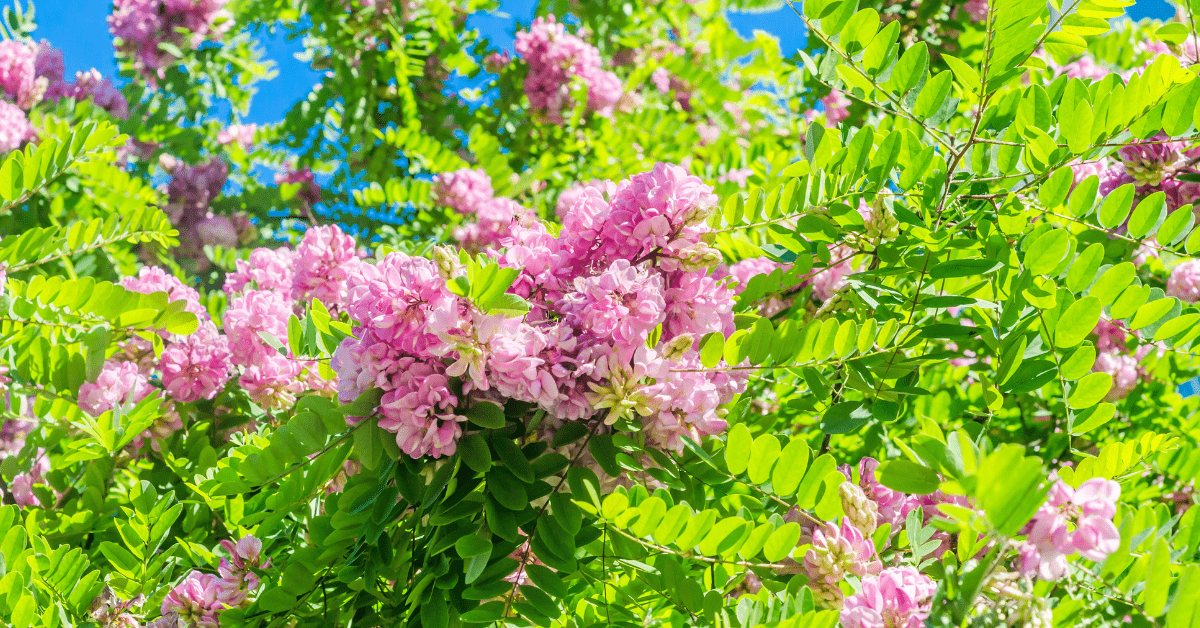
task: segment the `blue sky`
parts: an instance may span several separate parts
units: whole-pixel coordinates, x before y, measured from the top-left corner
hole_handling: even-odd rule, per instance
[[[103,0],[37,0],[36,7],[38,29],[34,36],[46,39],[63,50],[68,75],[94,67],[107,76],[115,73],[110,37],[105,20],[110,4]],[[275,80],[261,85],[248,119],[253,122],[269,122],[278,120],[291,105],[309,92],[312,86],[319,81],[319,75],[294,58],[293,54],[301,49],[299,42],[289,42],[281,35],[271,38],[264,35],[262,40],[269,57],[278,63],[280,73]],[[801,45],[804,39],[803,29],[797,18],[786,8],[779,11],[755,14],[731,14],[730,18],[736,30],[749,37],[757,28],[779,36],[784,53]],[[482,35],[511,50],[513,27],[516,21],[526,24],[531,21],[536,0],[503,0],[501,13],[489,15],[479,14],[468,20],[469,27],[481,29]],[[1135,18],[1147,16],[1164,18],[1172,15],[1172,8],[1163,0],[1141,0],[1130,11]]]

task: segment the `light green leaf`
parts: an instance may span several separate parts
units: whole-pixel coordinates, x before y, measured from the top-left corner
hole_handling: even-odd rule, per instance
[[[1098,298],[1089,295],[1077,301],[1068,308],[1059,319],[1055,327],[1054,339],[1055,347],[1060,350],[1074,347],[1083,341],[1094,329],[1100,318],[1103,308]]]
[[[732,475],[738,475],[745,471],[749,465],[753,440],[749,431],[745,424],[738,423],[731,428],[728,435],[725,450],[725,461],[728,469]]]
[[[1070,250],[1071,242],[1070,234],[1065,229],[1054,229],[1043,234],[1036,239],[1025,253],[1024,264],[1029,271],[1035,274],[1045,274],[1055,269],[1059,265]]]
[[[1072,408],[1078,410],[1089,408],[1102,401],[1111,389],[1113,381],[1112,374],[1101,372],[1096,372],[1083,377],[1075,383],[1068,397],[1068,405]]]

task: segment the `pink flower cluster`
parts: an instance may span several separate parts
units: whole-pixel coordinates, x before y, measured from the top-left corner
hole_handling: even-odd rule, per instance
[[[227,0],[114,0],[112,13],[108,18],[108,25],[115,40],[114,45],[119,53],[128,56],[143,75],[153,84],[157,78],[165,77],[165,68],[179,60],[173,53],[167,51],[161,44],[167,43],[181,50],[193,50],[207,39],[219,39],[231,27],[231,14],[224,8]]]
[[[88,71],[77,72],[73,83],[67,83],[60,78],[52,82],[46,92],[46,99],[56,101],[62,98],[70,98],[79,101],[91,99],[95,105],[107,111],[115,117],[123,120],[129,117],[129,105],[125,96],[112,83],[110,79],[101,75],[95,68]]]
[[[154,390],[146,375],[140,372],[136,363],[124,361],[110,361],[105,364],[94,382],[86,382],[80,388],[78,395],[78,403],[80,408],[92,416],[97,416],[121,406],[137,404]]]
[[[120,406],[136,404],[154,392],[155,388],[150,382],[157,374],[169,400],[175,403],[186,403],[215,397],[229,379],[230,355],[228,340],[218,330],[199,301],[198,293],[158,267],[146,266],[141,269],[138,276],[124,278],[119,284],[128,290],[146,294],[166,292],[170,301],[184,301],[186,310],[196,315],[199,320],[198,330],[188,336],[161,332],[163,351],[157,358],[149,340],[136,336],[121,344],[122,351],[110,358],[95,381],[82,384],[78,396],[79,407],[95,417]],[[152,427],[134,443],[139,446],[146,437],[162,438],[169,435],[172,430],[182,428],[180,417],[169,404],[159,424]]]
[[[11,39],[0,41],[0,85],[3,89],[4,94],[22,109],[28,110],[41,101],[49,85],[49,80],[45,77],[39,76],[37,72],[37,62],[40,48],[35,44]]]
[[[1188,259],[1173,267],[1168,278],[1165,295],[1175,297],[1187,303],[1195,303],[1200,302],[1200,260],[1194,259]]]
[[[720,408],[742,390],[746,380],[734,372],[713,372],[700,368],[697,344],[708,331],[733,332],[732,292],[708,273],[718,255],[703,242],[706,214],[717,202],[710,188],[678,166],[657,163],[654,169],[618,184],[584,188],[564,212],[562,234],[553,237],[541,222],[512,223],[491,254],[501,266],[518,271],[509,293],[527,300],[532,310],[523,319],[485,313],[447,288],[447,281],[463,272],[456,255],[441,251],[436,262],[394,253],[350,278],[347,311],[356,322],[355,337],[344,340],[331,364],[339,374],[340,398],[346,403],[372,387],[383,389],[380,426],[396,433],[399,447],[411,457],[452,455],[465,420],[461,410],[474,402],[516,400],[534,404],[546,411],[554,426],[565,420],[639,421],[653,444],[680,450],[683,436],[697,438],[726,429]],[[647,346],[648,338],[661,329],[656,346]],[[461,395],[453,380],[462,378]]]
[[[19,149],[26,142],[35,138],[36,134],[25,112],[41,101],[50,82],[46,77],[38,75],[39,47],[35,44],[9,39],[0,42],[0,96],[5,96],[10,100],[0,100],[0,153],[5,153]]]
[[[292,298],[298,300],[318,299],[329,308],[340,311],[345,302],[346,284],[350,274],[356,271],[360,262],[354,239],[335,225],[312,227],[306,231],[293,256]]]
[[[437,204],[451,208],[462,214],[476,214],[484,203],[492,199],[494,195],[491,180],[485,171],[478,169],[464,168],[451,172],[439,174],[435,178],[435,192]]]
[[[1131,353],[1126,347],[1127,332],[1120,324],[1101,319],[1092,333],[1097,337],[1095,344],[1097,355],[1092,368],[1092,372],[1102,372],[1110,374],[1113,379],[1112,387],[1104,400],[1110,402],[1125,398],[1139,382],[1149,379],[1149,373],[1140,366],[1140,362],[1152,349],[1151,344],[1144,344]]]
[[[1112,521],[1121,490],[1119,483],[1101,478],[1094,478],[1084,482],[1077,490],[1060,481],[1054,484],[1046,501],[1025,528],[1026,541],[1021,547],[1021,570],[1027,574],[1036,574],[1043,580],[1057,580],[1066,574],[1068,556],[1078,552],[1083,558],[1094,561],[1102,561],[1120,545],[1120,535]]]
[[[6,101],[0,101],[0,153],[7,153],[18,149],[26,142],[34,138],[36,134],[24,111],[17,106]]]
[[[204,246],[217,246],[233,248],[247,243],[255,237],[256,231],[246,215],[236,214],[229,216],[215,215],[210,209],[211,204],[220,194],[228,178],[229,171],[228,166],[224,161],[215,157],[196,165],[187,164],[167,155],[161,155],[160,164],[172,177],[167,187],[168,201],[165,211],[180,234],[179,254],[193,263],[197,271],[207,270],[212,264],[204,252]]]
[[[193,334],[185,336],[165,335],[163,351],[157,363],[162,383],[169,397],[176,402],[183,403],[214,398],[229,379],[230,349],[228,339],[220,333],[199,301],[198,293],[158,267],[147,266],[140,270],[138,277],[126,277],[120,284],[132,291],[146,293],[167,292],[171,300],[185,300],[187,310],[197,315],[199,322],[198,328]],[[146,359],[138,359],[139,371],[144,375],[147,371]],[[142,346],[145,358],[152,358],[153,352]]]
[[[893,532],[901,528],[910,512],[920,509],[923,523],[927,524],[939,515],[938,506],[944,503],[969,506],[965,497],[949,495],[940,491],[925,495],[912,495],[887,488],[878,482],[875,471],[879,465],[878,461],[869,457],[860,460],[857,470],[857,486],[861,489],[867,499],[873,502],[878,525],[889,524]],[[939,557],[951,547],[949,534],[938,530],[931,538],[940,541],[939,546],[932,551],[931,556]],[[850,467],[844,464],[840,469],[849,481],[855,482],[855,471]]]
[[[253,591],[259,588],[261,580],[254,570],[269,568],[271,563],[270,558],[264,561],[262,555],[262,541],[251,535],[242,538],[235,543],[229,540],[221,540],[220,545],[230,555],[230,559],[221,558],[218,571],[224,581],[228,584],[243,590]]]
[[[253,536],[247,536],[234,543],[224,539],[220,544],[230,554],[231,559],[222,558],[218,569],[220,576],[193,571],[178,585],[171,590],[162,602],[161,611],[164,616],[174,613],[185,625],[203,628],[217,628],[219,624],[219,614],[226,609],[240,607],[248,603],[248,596],[260,587],[261,580],[254,570],[270,567],[270,560],[262,561],[262,542]]]
[[[598,49],[574,35],[566,33],[565,26],[552,16],[537,18],[527,31],[517,32],[515,50],[530,67],[524,82],[524,90],[532,109],[545,113],[550,122],[561,123],[563,119],[562,112],[574,106],[570,91],[571,81],[577,77],[587,88],[587,109],[605,116],[610,115],[623,96],[623,85],[616,75],[604,69]]]
[[[821,111],[815,108],[806,112],[803,117],[811,123],[823,113],[825,122],[828,126],[835,126],[849,117],[849,108],[853,102],[840,91],[834,89],[830,94],[820,99]]]
[[[254,249],[247,260],[237,260],[235,271],[227,275],[224,290],[231,298],[242,292],[261,291],[277,293],[281,299],[288,301],[305,301],[316,298],[332,311],[341,311],[345,308],[348,278],[357,271],[362,263],[353,238],[334,224],[308,228],[295,250],[285,247],[275,249],[261,248]],[[283,317],[285,321],[291,310],[290,305]]]
[[[362,263],[355,249],[354,240],[335,225],[310,227],[294,251],[287,249],[255,249],[248,260],[238,260],[235,271],[227,276],[224,289],[231,299],[223,322],[230,340],[232,363],[243,368],[239,383],[256,403],[272,408],[285,407],[294,402],[297,395],[308,390],[325,391],[332,389],[332,384],[319,375],[317,365],[280,352],[263,340],[263,333],[286,344],[288,319],[295,311],[296,302],[317,298],[334,313],[345,308],[348,279],[357,273]]]
[[[217,138],[218,143],[225,145],[233,144],[235,143],[244,149],[249,149],[255,143],[255,136],[258,130],[258,125],[254,123],[249,124],[231,125],[223,129],[218,133]]]
[[[882,568],[873,543],[859,528],[851,524],[849,518],[844,518],[840,528],[832,523],[826,522],[813,531],[812,546],[805,555],[803,565],[810,579],[809,585],[826,606],[836,606],[841,600],[842,592],[838,585],[849,575],[860,577],[879,574]]]
[[[930,610],[930,601],[937,589],[932,580],[912,567],[896,567],[883,570],[877,575],[870,575],[862,578],[859,591],[846,599],[839,620],[842,628],[921,628]]]
[[[1103,197],[1124,184],[1133,184],[1136,190],[1135,199],[1139,200],[1159,191],[1165,193],[1168,209],[1173,210],[1188,204],[1200,205],[1200,183],[1188,180],[1200,172],[1192,162],[1200,155],[1200,149],[1188,149],[1186,142],[1172,140],[1164,134],[1160,133],[1150,139],[1135,141],[1118,149],[1116,162],[1105,160],[1089,166],[1071,166],[1075,172],[1076,183],[1089,174],[1097,174],[1100,180],[1099,193]],[[1122,234],[1126,228],[1123,224],[1116,230]],[[1200,218],[1200,209],[1193,209],[1196,214]]]
[[[34,484],[44,484],[45,476],[50,470],[50,462],[45,450],[40,447],[36,450],[30,471],[15,474],[9,487],[14,501],[20,507],[47,507],[51,504],[44,505],[33,491]]]
[[[454,228],[453,235],[461,247],[471,252],[480,252],[499,245],[502,240],[510,236],[512,229],[518,225],[528,227],[536,220],[535,212],[510,199],[494,197],[490,177],[482,170],[464,168],[456,171],[437,175],[435,188],[436,202],[474,219]]]

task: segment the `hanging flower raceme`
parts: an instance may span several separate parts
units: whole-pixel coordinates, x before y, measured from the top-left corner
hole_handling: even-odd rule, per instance
[[[702,369],[697,354],[700,336],[712,331],[733,332],[733,292],[711,276],[704,219],[716,200],[710,188],[678,166],[659,165],[620,184],[583,187],[564,197],[563,222],[568,226],[556,237],[530,215],[514,220],[490,249],[500,265],[519,271],[509,293],[529,300],[532,310],[523,320],[485,313],[447,288],[447,281],[467,272],[452,254],[439,253],[438,263],[394,252],[375,264],[366,264],[350,279],[346,310],[356,323],[355,336],[342,341],[330,364],[339,375],[339,397],[346,404],[371,387],[383,390],[379,426],[395,433],[401,449],[413,456],[443,456],[453,452],[465,426],[464,409],[478,401],[522,400],[544,410],[553,426],[568,420],[595,420],[611,425],[639,422],[653,444],[682,451],[685,437],[696,439],[725,430],[722,406],[745,389],[746,375]],[[493,204],[520,208],[507,198],[485,200],[477,211],[482,220]],[[462,393],[451,383],[459,378]]]
[[[332,311],[339,311],[344,308],[347,280],[356,270],[360,262],[353,238],[345,233],[336,225],[310,227],[296,249],[293,258],[293,269],[292,298],[301,301],[317,298]]]
[[[80,408],[92,415],[97,416],[120,406],[136,404],[153,391],[146,376],[139,372],[136,363],[121,361],[108,361],[104,366],[94,382],[86,382],[80,388],[78,398]]]
[[[938,588],[932,580],[912,567],[897,567],[885,569],[877,575],[869,575],[861,579],[859,592],[846,598],[840,617],[840,623],[843,628],[921,628],[930,610],[930,600]]]
[[[248,124],[237,124],[231,125],[220,131],[217,136],[218,143],[225,145],[237,144],[243,149],[248,149],[253,146],[258,128],[257,123],[250,123]]]
[[[1077,552],[1087,560],[1102,561],[1120,546],[1120,535],[1112,520],[1116,512],[1116,504],[1121,492],[1120,485],[1111,480],[1092,478],[1075,489],[1060,481],[1054,484],[1046,501],[1025,528],[1026,540],[1020,547],[1021,570],[1028,574],[1035,574],[1043,580],[1057,580],[1067,574],[1067,557]]]
[[[826,605],[836,607],[841,596],[838,584],[849,575],[862,576],[879,574],[882,566],[876,555],[873,542],[846,517],[840,526],[827,522],[813,530],[812,547],[804,556],[804,567],[810,579],[810,585]]]
[[[1195,303],[1200,302],[1200,260],[1194,259],[1188,259],[1176,265],[1171,269],[1166,288],[1166,295],[1174,297],[1189,303]]]
[[[524,90],[532,108],[545,114],[551,122],[562,123],[563,111],[575,106],[569,90],[572,80],[577,77],[587,89],[587,110],[609,116],[623,95],[623,85],[616,75],[605,70],[598,50],[575,35],[566,33],[565,26],[552,16],[536,18],[528,30],[516,33],[515,51],[530,67],[524,82]]]
[[[1141,360],[1154,348],[1151,344],[1143,344],[1133,351],[1126,349],[1128,335],[1138,336],[1125,331],[1123,325],[1100,319],[1093,332],[1096,336],[1095,346],[1098,352],[1091,371],[1110,374],[1113,384],[1103,400],[1111,402],[1123,399],[1142,381],[1148,381],[1150,377],[1149,372],[1140,365]]]
[[[218,616],[221,611],[242,606],[247,600],[245,591],[218,576],[193,570],[183,581],[169,592],[162,602],[161,611],[164,615],[174,612],[187,625],[202,628],[219,628]]]
[[[464,168],[459,170],[440,174],[435,177],[435,188],[436,202],[440,205],[449,207],[462,214],[473,214],[478,212],[481,205],[485,202],[492,199],[494,195],[490,178],[485,171],[478,169]]]
[[[19,149],[26,142],[37,136],[24,111],[20,107],[5,101],[0,101],[0,153],[5,153]]]
[[[187,50],[195,49],[207,39],[220,39],[230,27],[232,15],[224,8],[227,0],[115,0],[112,13],[108,18],[108,25],[115,40],[114,45],[119,53],[130,58],[139,72],[153,84],[165,75],[165,68],[180,60],[170,49]],[[164,42],[172,46],[163,46]]]
[[[37,75],[36,64],[40,49],[35,44],[9,39],[0,43],[0,86],[9,99],[23,109],[28,110],[40,101],[48,88],[49,79]]]

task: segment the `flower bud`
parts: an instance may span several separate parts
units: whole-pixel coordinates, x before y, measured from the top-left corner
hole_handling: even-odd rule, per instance
[[[834,610],[840,610],[843,608],[845,595],[838,585],[819,581],[813,581],[808,584],[813,594],[816,606],[827,609]]]
[[[878,527],[878,507],[873,501],[869,499],[860,487],[850,482],[843,482],[839,487],[839,493],[843,510],[848,521],[865,535],[871,535]]]
[[[434,246],[434,259],[437,265],[439,273],[444,280],[451,281],[457,277],[466,275],[466,270],[457,254],[450,247],[444,246]]]
[[[668,361],[679,361],[694,345],[694,336],[690,333],[682,333],[668,341],[662,349],[664,359]]]

